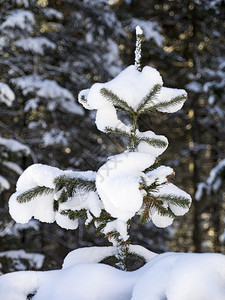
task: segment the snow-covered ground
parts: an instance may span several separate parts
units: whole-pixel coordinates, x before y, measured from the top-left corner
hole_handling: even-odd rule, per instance
[[[72,300],[76,299],[81,300],[156,300],[164,299],[171,300],[224,300],[225,292],[225,256],[221,254],[199,254],[177,253],[168,253],[157,255],[139,246],[132,246],[147,257],[148,262],[141,268],[133,272],[122,271],[110,266],[96,262],[117,251],[115,247],[93,247],[74,250],[64,260],[63,268],[59,270],[49,271],[24,271],[9,273],[0,277],[0,299],[9,300],[26,300],[28,294],[35,294],[32,300]]]

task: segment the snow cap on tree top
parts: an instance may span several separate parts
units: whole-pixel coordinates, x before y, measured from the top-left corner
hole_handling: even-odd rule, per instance
[[[116,106],[112,99],[113,97],[117,103],[123,103],[125,110],[140,114],[149,111],[157,110],[161,112],[166,112],[170,113],[175,112],[181,108],[186,99],[187,95],[186,91],[182,89],[177,89],[162,87],[163,83],[162,78],[157,70],[149,66],[146,66],[139,72],[133,64],[121,72],[120,74],[110,81],[106,83],[96,83],[89,89],[84,90],[79,93],[78,100],[86,109],[96,109],[97,111],[96,124],[99,130],[104,131],[108,127],[117,128],[119,127],[125,131],[129,131],[129,128],[118,119],[116,113]]]
[[[136,34],[138,35],[142,35],[143,33],[143,32],[140,26],[136,26]]]

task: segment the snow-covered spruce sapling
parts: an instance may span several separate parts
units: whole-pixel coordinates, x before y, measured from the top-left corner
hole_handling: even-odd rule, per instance
[[[79,102],[87,109],[96,110],[96,127],[101,131],[118,135],[127,138],[127,150],[120,154],[109,157],[105,164],[96,172],[90,171],[83,172],[79,171],[63,171],[53,167],[39,164],[32,165],[22,174],[17,183],[17,190],[11,197],[9,203],[10,212],[15,221],[23,223],[27,222],[33,217],[44,222],[57,222],[59,226],[69,229],[76,229],[78,225],[78,218],[84,218],[86,225],[94,225],[97,231],[103,233],[114,246],[114,254],[118,260],[117,266],[121,269],[126,269],[126,258],[129,253],[135,253],[137,248],[130,244],[129,229],[130,221],[135,215],[139,215],[141,221],[145,223],[151,220],[157,227],[165,227],[171,225],[175,217],[185,214],[189,209],[191,202],[191,197],[173,184],[168,182],[168,178],[174,174],[173,170],[169,167],[163,166],[156,167],[156,158],[166,150],[168,142],[165,136],[157,135],[151,131],[139,132],[138,127],[138,119],[143,114],[151,113],[155,110],[166,113],[173,113],[181,108],[186,99],[187,95],[184,90],[163,87],[163,82],[158,70],[146,65],[142,70],[140,65],[141,53],[141,40],[142,34],[141,29],[137,28],[137,39],[135,55],[135,64],[128,67],[112,80],[106,83],[96,83],[89,89],[81,91],[79,95]],[[118,118],[118,113],[122,111],[130,121],[125,123]]]

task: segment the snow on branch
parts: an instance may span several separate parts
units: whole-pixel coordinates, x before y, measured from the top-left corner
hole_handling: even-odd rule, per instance
[[[141,30],[140,26],[136,26],[136,41],[135,58],[135,66],[138,71],[141,71],[141,47],[142,43],[143,33],[142,28]]]
[[[215,193],[217,193],[222,186],[223,182],[225,178],[225,159],[224,159],[220,161],[218,165],[211,170],[209,176],[206,181],[206,183],[204,182],[199,183],[195,195],[196,200],[200,201],[205,195],[209,195]]]
[[[4,29],[8,27],[11,28],[18,27],[24,30],[28,30],[28,31],[32,29],[32,25],[33,25],[35,21],[33,13],[31,11],[19,9],[12,12],[0,26],[0,29]]]
[[[10,107],[15,99],[15,95],[11,88],[6,84],[2,82],[0,82],[0,102],[5,103],[6,105]]]
[[[51,99],[53,102],[51,106],[52,111],[58,107],[58,103],[62,109],[71,113],[76,114],[83,115],[84,113],[83,108],[78,105],[75,101],[73,94],[67,89],[60,86],[57,82],[53,80],[43,79],[38,76],[32,76],[28,76],[20,77],[12,79],[12,83],[14,84],[22,90],[23,95],[27,95],[31,93],[35,94],[36,98],[44,98]],[[39,100],[35,99],[36,102]],[[37,103],[32,103],[34,105]]]
[[[94,216],[99,217],[102,207],[101,203],[95,192],[95,172],[84,172],[62,171],[57,168],[39,164],[34,164],[25,170],[18,180],[17,185],[17,191],[10,197],[9,204],[9,210],[11,215],[17,222],[24,223],[28,222],[33,217],[43,222],[51,223],[55,221],[63,228],[72,229],[76,229],[78,225],[77,219],[84,209]],[[75,220],[73,212],[78,212]]]
[[[4,146],[8,151],[13,152],[21,152],[25,154],[25,155],[29,155],[30,153],[30,148],[27,146],[13,139],[9,139],[1,137],[0,138],[0,145]]]
[[[56,47],[56,45],[48,39],[44,37],[37,37],[33,38],[29,37],[30,38],[24,38],[20,39],[15,42],[15,45],[25,50],[26,51],[32,51],[32,52],[37,54],[44,55],[44,49],[47,48],[55,49]]]

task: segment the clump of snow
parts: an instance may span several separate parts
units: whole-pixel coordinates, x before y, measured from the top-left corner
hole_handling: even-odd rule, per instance
[[[152,103],[151,103],[150,107],[161,104],[165,102],[168,102],[173,99],[177,97],[183,97],[183,101],[180,102],[173,105],[168,106],[164,107],[158,107],[157,110],[161,112],[168,113],[172,113],[177,111],[181,109],[186,99],[187,95],[186,91],[182,89],[179,89],[162,87],[156,99],[153,99]]]
[[[192,200],[189,194],[178,188],[178,187],[171,183],[167,183],[165,184],[157,187],[157,190],[151,192],[151,194],[158,198],[158,199],[163,201],[163,207],[166,209],[170,208],[169,209],[177,216],[182,216],[186,213],[188,212]],[[168,216],[164,216],[161,214],[159,212],[155,207],[152,207],[149,212],[149,215],[153,223],[158,227],[164,228],[172,224],[173,220],[173,217]],[[176,197],[182,197],[189,200],[189,207],[185,206],[177,205],[170,201],[164,199],[166,198],[171,195],[172,195]]]
[[[11,88],[6,84],[2,82],[0,82],[0,102],[2,102],[6,104],[6,105],[10,107],[15,99],[15,95]]]
[[[28,294],[35,294],[32,299],[37,300],[49,299],[56,300],[73,300],[75,294],[77,299],[88,300],[93,299],[106,300],[141,300],[157,299],[179,300],[196,299],[213,300],[211,299],[223,300],[225,292],[225,257],[221,254],[203,254],[171,253],[161,254],[154,257],[140,269],[132,272],[121,271],[110,266],[102,264],[92,263],[90,250],[93,249],[93,260],[100,260],[106,256],[114,254],[115,248],[111,247],[103,247],[102,251],[94,247],[76,250],[77,252],[71,252],[65,260],[63,269],[59,270],[43,272],[38,271],[16,272],[0,276],[0,298],[6,300],[26,300]]]
[[[75,211],[85,209],[92,213],[95,217],[99,217],[102,209],[102,203],[99,199],[95,191],[84,191],[77,189],[76,193],[67,202],[59,203],[57,213],[54,209],[54,201],[58,200],[63,189],[57,192],[55,184],[55,178],[62,176],[67,176],[70,178],[77,178],[94,181],[95,179],[95,173],[90,171],[83,172],[63,171],[55,167],[39,164],[34,164],[26,169],[17,181],[16,192],[9,198],[9,212],[15,221],[21,223],[27,223],[32,217],[43,222],[51,223],[55,221],[62,227],[68,229],[76,229],[78,225],[78,221],[69,219],[69,217],[64,213],[69,210]],[[30,201],[24,202],[19,202],[18,200],[24,193],[38,187],[45,187],[49,189],[48,191],[34,196]]]
[[[149,153],[156,156],[156,157],[160,155],[165,151],[168,146],[168,142],[167,138],[161,135],[157,135],[153,132],[151,131],[147,131],[143,132],[137,131],[137,138],[144,140],[138,143],[137,150],[138,152]],[[166,144],[163,146],[159,147],[156,143],[155,147],[154,144],[148,143],[148,141],[144,139],[155,140],[157,140],[156,139]]]
[[[118,250],[117,247],[113,246],[109,246],[105,247],[89,247],[81,248],[71,251],[64,259],[62,268],[67,268],[72,266],[73,265],[79,264],[84,263],[82,264],[98,263],[108,257],[116,255]]]
[[[156,84],[163,85],[162,79],[159,73],[156,69],[147,66],[143,68],[142,72],[139,72],[133,65],[128,67],[124,70],[116,77],[110,81],[106,83],[97,83],[92,86],[88,93],[87,98],[87,102],[91,109],[99,109],[103,108],[107,105],[108,101],[101,93],[101,89],[105,88],[111,91],[115,94],[121,99],[122,99],[135,110],[142,100],[150,91]]]
[[[65,258],[63,264],[63,268],[67,268],[77,264],[91,264],[98,263],[102,261],[107,257],[116,256],[118,252],[118,248],[115,246],[107,246],[105,247],[89,247],[81,248],[71,251]],[[128,247],[129,254],[130,253],[136,254],[144,258],[146,262],[150,261],[153,257],[157,256],[157,254],[139,245],[134,245],[130,244]]]
[[[137,211],[141,208],[143,199],[142,194],[139,188],[140,186],[141,177],[145,169],[154,163],[155,157],[150,154],[135,152],[126,152],[115,156],[110,159],[97,171],[96,182],[97,191],[106,209],[110,214],[112,216],[121,220],[126,221],[134,216]]]
[[[147,179],[146,177],[144,178],[147,184],[150,185],[155,182],[159,183],[157,184],[162,184],[166,182],[167,182],[169,176],[173,176],[174,172],[172,168],[171,167],[161,166],[157,168],[147,172],[146,173]]]
[[[104,229],[103,228],[103,233],[105,234],[109,234],[111,232],[115,232],[115,231],[119,233],[123,241],[125,241],[129,239],[129,236],[127,230],[127,226],[126,222],[118,219],[107,223]]]
[[[104,95],[104,88],[116,95],[120,99],[124,101],[135,111],[136,111],[145,98],[156,85],[162,86],[163,82],[159,72],[154,68],[147,66],[140,72],[132,65],[123,70],[117,77],[106,83],[96,83],[88,90],[81,91],[78,98],[80,103],[87,109],[97,109],[96,120],[96,124],[99,130],[104,131],[107,127],[111,127],[114,129],[118,128],[129,132],[130,129],[118,119],[115,108],[111,102]],[[146,107],[158,110],[158,111],[171,113],[180,109],[183,105],[187,93],[183,90],[162,87],[158,93],[151,100]],[[170,101],[179,96],[185,97],[182,101],[169,105]],[[169,104],[166,106],[162,107],[165,103]]]
[[[0,235],[1,237],[10,236],[15,236],[19,237],[22,230],[32,228],[36,231],[37,231],[40,229],[39,224],[39,222],[35,220],[30,220],[28,223],[24,224],[15,223],[14,220],[10,220],[4,228],[5,229],[1,230]]]
[[[213,105],[214,104],[216,99],[215,100],[215,95],[210,95],[208,99],[208,103],[211,105]]]
[[[48,48],[55,49],[56,47],[56,45],[48,39],[44,37],[37,37],[33,38],[29,37],[30,38],[24,38],[20,39],[15,42],[15,45],[22,48],[26,51],[31,51],[37,54],[43,55],[44,53],[44,48]]]
[[[130,244],[129,247],[129,253],[132,253],[141,257],[147,262],[151,261],[154,257],[158,255],[158,254],[155,253],[147,249],[142,246],[138,245],[134,245]]]
[[[19,178],[17,182],[17,191],[21,191],[21,190],[33,188],[37,186],[44,186],[53,189],[55,188],[54,179],[59,176],[64,175],[64,171],[61,170],[55,167],[51,167],[46,165],[40,164],[34,164],[27,168]]]
[[[15,27],[19,27],[19,28],[28,30],[28,31],[32,29],[32,25],[33,25],[35,21],[33,13],[31,11],[19,9],[12,12],[7,18],[0,26],[0,29],[4,29],[8,27],[14,28]]]
[[[70,210],[77,211],[83,209],[89,210],[95,217],[99,217],[101,212],[102,204],[97,195],[96,192],[91,191],[87,192],[85,192],[81,190],[77,190],[76,195],[67,201],[59,204],[59,211]]]
[[[22,190],[19,190],[11,196],[9,202],[9,210],[10,214],[15,221],[19,223],[27,223],[32,217],[43,222],[51,223],[55,221],[55,213],[53,207],[54,197],[53,193],[51,193],[47,195],[40,195],[36,197],[31,201],[19,203],[17,199],[21,194]]]
[[[58,212],[56,212],[55,216],[55,220],[56,222],[60,227],[68,229],[73,230],[77,229],[79,224],[78,221],[78,219],[73,219],[75,220],[69,219],[67,215],[64,215]]]

